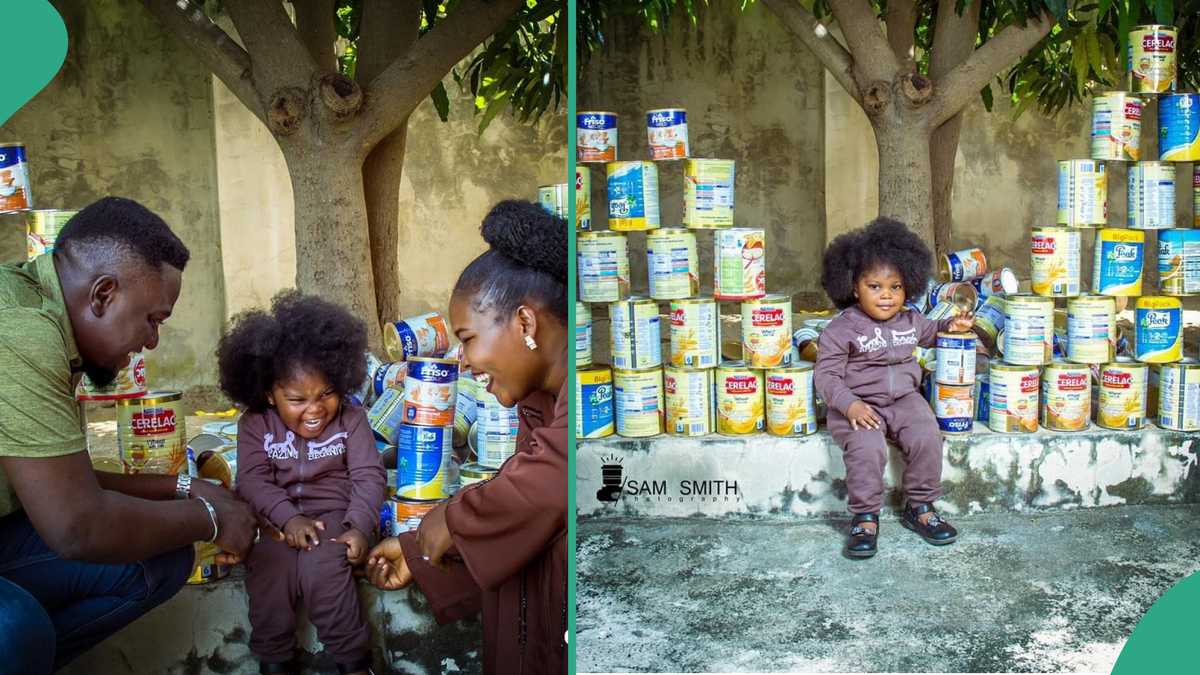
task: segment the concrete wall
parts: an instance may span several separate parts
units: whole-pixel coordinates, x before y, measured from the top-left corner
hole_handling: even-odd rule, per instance
[[[70,42],[66,63],[53,82],[0,129],[0,139],[25,141],[30,155],[36,208],[79,207],[109,193],[135,198],[162,215],[190,247],[193,255],[174,318],[164,327],[161,346],[147,357],[152,386],[185,388],[216,383],[212,354],[226,318],[239,311],[266,304],[277,291],[294,286],[295,266],[292,191],[282,156],[266,128],[174,38],[163,34],[155,20],[136,3],[54,0],[67,25]],[[567,181],[565,99],[561,112],[548,114],[536,125],[524,124],[502,113],[480,137],[470,97],[447,77],[451,100],[451,121],[442,124],[428,100],[411,117],[407,160],[400,192],[402,313],[408,315],[444,309],[460,269],[486,248],[478,233],[480,221],[495,202],[510,197],[536,199],[538,185]],[[22,218],[0,218],[0,262],[22,261],[25,255]]]
[[[164,217],[193,253],[173,318],[163,326],[161,347],[146,356],[152,386],[188,387],[215,381],[215,367],[208,357],[219,336],[225,301],[219,232],[211,91],[207,73],[183,46],[162,33],[156,21],[137,5],[113,1],[86,3],[78,0],[53,1],[65,21],[69,38],[68,53],[62,69],[48,86],[0,128],[0,138],[25,142],[29,155],[34,206],[40,208],[78,208],[108,194],[134,198]],[[0,248],[0,256],[5,262],[24,259],[23,236],[17,227],[4,227],[6,245]]]
[[[608,43],[579,75],[578,110],[609,110],[620,114],[619,159],[646,159],[645,111],[658,107],[686,107],[692,156],[736,159],[735,225],[767,229],[767,283],[769,291],[795,293],[813,288],[819,279],[817,244],[824,242],[823,79],[820,64],[800,52],[786,32],[760,4],[753,5],[740,17],[735,0],[718,0],[700,8],[701,16],[696,26],[677,16],[664,35],[652,35],[635,20],[612,20],[606,28]],[[678,226],[683,213],[682,162],[658,162],[663,224]],[[603,165],[592,165],[593,228],[604,229],[608,218]],[[634,291],[646,291],[644,235],[629,237]],[[711,291],[711,235],[700,234],[702,292]]]

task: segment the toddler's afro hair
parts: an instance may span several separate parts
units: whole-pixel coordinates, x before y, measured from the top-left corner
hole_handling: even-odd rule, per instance
[[[932,255],[925,243],[902,223],[893,219],[880,217],[867,224],[864,228],[840,235],[833,240],[824,252],[821,284],[830,299],[839,310],[855,305],[854,285],[863,274],[881,266],[889,266],[895,269],[901,278],[907,299],[912,299],[924,291],[932,272]]]
[[[237,315],[227,333],[221,338],[217,350],[220,386],[229,398],[252,412],[263,412],[270,406],[266,394],[278,383],[303,370],[323,375],[339,397],[343,398],[365,381],[367,340],[365,324],[341,306],[313,295],[305,295],[295,290],[287,290],[273,297],[270,311],[252,310]]]

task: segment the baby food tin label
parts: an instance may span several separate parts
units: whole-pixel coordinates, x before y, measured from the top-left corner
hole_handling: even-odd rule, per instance
[[[765,407],[767,431],[775,436],[797,436],[811,434],[817,432],[817,423],[813,384],[813,370],[811,366],[776,368],[766,373],[765,382],[766,390]]]
[[[739,228],[719,231],[714,234],[714,295],[717,300],[736,301],[758,298],[766,295],[765,272],[765,238],[763,230]]]
[[[582,163],[605,163],[617,161],[617,144],[618,138],[617,117],[615,113],[607,112],[587,111],[576,114],[577,160]]]
[[[32,208],[26,150],[23,144],[15,143],[0,144],[0,212],[17,211],[23,211]]]
[[[668,367],[664,369],[665,411],[665,432],[672,435],[689,436],[709,435],[713,430],[713,369],[687,369]]]
[[[1135,26],[1128,35],[1127,64],[1130,80],[1129,84],[1131,92],[1140,93],[1162,93],[1175,90],[1177,79],[1177,30],[1174,26],[1158,25]]]
[[[610,336],[611,344],[611,356],[614,368],[620,370],[638,370],[662,365],[661,342],[661,328],[657,302],[647,299],[631,299],[612,303],[609,307],[611,322]]]
[[[409,360],[408,370],[404,382],[405,399],[403,405],[404,421],[410,424],[425,426],[452,426],[454,422],[458,375],[458,363],[452,360],[417,357]]]
[[[699,277],[697,247],[695,234],[683,228],[656,229],[647,235],[647,260],[649,288],[649,297],[666,300],[691,297],[697,294],[699,289]]]
[[[734,160],[711,159],[690,159],[684,163],[684,208],[683,223],[686,227],[708,229],[733,227],[735,166]]]
[[[677,367],[711,368],[717,366],[720,361],[719,313],[717,303],[711,298],[675,300],[670,304],[670,364]]]
[[[941,257],[939,261],[939,273],[944,281],[967,281],[983,276],[988,270],[986,255],[980,248],[971,248],[947,254]]]
[[[932,385],[932,402],[939,429],[945,434],[962,434],[969,433],[973,428],[975,396],[973,385],[952,385],[942,384],[935,381]]]
[[[1081,259],[1081,236],[1078,230],[1066,228],[1033,228],[1031,239],[1031,288],[1035,294],[1050,297],[1066,297],[1078,295],[1081,291],[1080,273]]]
[[[449,347],[449,333],[445,319],[436,311],[386,324],[384,334],[384,344],[388,357],[393,361],[403,361],[415,356],[434,357],[445,354]]]
[[[664,400],[662,382],[662,371],[659,367],[640,371],[615,370],[614,374],[615,390],[615,418],[617,435],[628,437],[641,437],[652,436],[662,433],[663,423]]]
[[[743,435],[762,431],[765,425],[764,408],[764,379],[762,371],[751,370],[744,362],[726,362],[716,371],[716,425],[718,434],[729,435]]]
[[[440,500],[448,497],[447,484],[452,447],[453,428],[448,426],[434,427],[402,424],[399,429],[397,445],[397,497],[418,500]]]
[[[689,151],[686,109],[654,109],[647,113],[647,133],[651,160],[674,160],[688,157]]]
[[[936,337],[936,348],[937,352],[935,378],[937,382],[950,385],[965,385],[975,382],[976,366],[976,339],[973,333],[939,333]]]
[[[630,290],[630,272],[627,243],[625,235],[608,231],[581,233],[577,236],[577,260],[579,275],[579,287],[580,299],[585,302],[612,302],[628,297]]]
[[[1173,296],[1184,296],[1200,294],[1200,230],[1190,229],[1172,229],[1158,232],[1158,247],[1157,264],[1160,290],[1163,294]]]
[[[576,438],[598,438],[612,435],[615,427],[612,371],[606,367],[577,369],[575,394],[576,420]]]
[[[1077,227],[1089,227],[1106,224],[1107,220],[1107,181],[1104,163],[1091,160],[1059,160],[1057,223]]]
[[[576,230],[581,231],[591,231],[591,178],[590,169],[585,166],[577,165],[575,177],[576,223]]]
[[[609,229],[615,231],[633,231],[654,229],[661,226],[659,206],[658,179],[657,167],[653,163],[645,161],[615,162],[607,164],[608,205]]]
[[[1125,229],[1105,228],[1098,231],[1094,253],[1092,289],[1094,293],[1111,296],[1128,297],[1140,296],[1142,292],[1143,266],[1145,243],[1145,232]]]
[[[1019,366],[1002,363],[997,360],[992,362],[989,369],[989,409],[988,426],[994,431],[1005,433],[1032,433],[1038,429],[1040,376],[1037,366]]]
[[[1158,425],[1164,429],[1193,432],[1200,431],[1200,365],[1193,363],[1164,364],[1159,371],[1159,398]]]
[[[751,368],[773,368],[790,364],[792,328],[791,315],[791,297],[782,295],[770,295],[759,299],[742,302],[743,355]]]
[[[1008,296],[1005,305],[1004,337],[1002,351],[1007,362],[1020,365],[1043,365],[1051,360],[1053,352],[1053,300],[1026,295]]]
[[[1093,95],[1092,108],[1091,159],[1115,161],[1137,161],[1140,157],[1140,139],[1143,104],[1142,100],[1136,96],[1123,92],[1111,92]]]
[[[1041,392],[1042,406],[1041,425],[1046,428],[1061,431],[1077,431],[1088,427],[1091,415],[1091,374],[1088,366],[1077,366],[1057,363],[1046,367],[1043,374]]]
[[[1096,421],[1098,425],[1106,428],[1122,430],[1140,429],[1144,424],[1147,412],[1148,365],[1134,362],[1105,364],[1100,371]]]
[[[1194,162],[1200,159],[1200,94],[1173,94],[1159,98],[1159,124],[1160,128],[1159,149],[1160,160],[1176,162]]]
[[[1137,301],[1135,311],[1135,356],[1140,361],[1150,363],[1166,363],[1178,361],[1182,356],[1182,305],[1178,299],[1165,297],[1142,297]]]
[[[1106,296],[1081,296],[1068,301],[1067,334],[1067,359],[1073,362],[1097,364],[1109,362],[1115,357],[1116,334],[1115,303],[1114,299]]]
[[[1175,187],[1176,167],[1172,164],[1164,162],[1139,162],[1129,166],[1127,200],[1128,208],[1128,227],[1134,229],[1160,229],[1173,227],[1175,223]]]

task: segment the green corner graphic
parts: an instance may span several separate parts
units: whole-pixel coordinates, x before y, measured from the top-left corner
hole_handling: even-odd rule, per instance
[[[0,25],[6,26],[6,47],[10,54],[20,55],[16,62],[21,65],[7,70],[5,86],[0,89],[0,124],[4,124],[19,109],[30,100],[50,82],[63,64],[67,51],[67,33],[63,20],[48,0],[9,0],[0,4]]]
[[[1194,573],[1173,586],[1154,603],[1139,622],[1123,648],[1113,669],[1112,675],[1141,675],[1145,673],[1159,673],[1165,675],[1176,673],[1200,673],[1200,665],[1195,654],[1186,647],[1194,636],[1196,611],[1200,604],[1200,573]]]

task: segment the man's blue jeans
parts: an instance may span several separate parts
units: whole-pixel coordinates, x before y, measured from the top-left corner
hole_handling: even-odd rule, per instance
[[[191,546],[143,561],[129,564],[100,564],[62,559],[45,545],[22,510],[0,519],[0,673],[38,675],[53,671],[171,597],[184,585],[193,567],[194,552]]]

